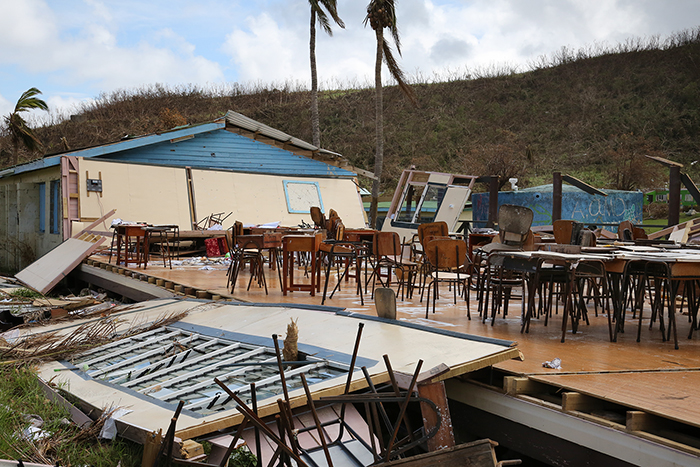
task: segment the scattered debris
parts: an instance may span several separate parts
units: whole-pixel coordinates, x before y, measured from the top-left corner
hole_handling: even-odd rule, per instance
[[[555,358],[551,361],[546,361],[542,364],[544,368],[558,369],[562,369],[561,365],[561,361],[559,358]]]

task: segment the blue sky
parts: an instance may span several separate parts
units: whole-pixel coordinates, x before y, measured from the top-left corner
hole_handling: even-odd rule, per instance
[[[309,87],[309,0],[196,0],[0,0],[0,116],[10,112],[20,94],[30,87],[40,88],[54,115],[69,115],[80,103],[120,89],[132,89],[160,83],[171,86],[190,85],[221,89],[237,82],[245,85],[286,83]],[[466,71],[508,67],[526,70],[529,63],[566,47],[574,49],[600,44],[610,46],[631,38],[665,37],[677,31],[694,28],[700,24],[700,0],[397,0],[397,13],[402,42],[401,65],[408,75],[424,80],[465,76]],[[338,0],[338,10],[347,28],[334,27],[333,38],[318,31],[317,58],[321,88],[372,85],[375,44],[373,32],[362,25],[368,0]]]

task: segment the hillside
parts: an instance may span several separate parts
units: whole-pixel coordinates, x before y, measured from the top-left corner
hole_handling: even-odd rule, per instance
[[[605,188],[642,189],[662,186],[668,174],[658,165],[646,162],[644,154],[661,156],[686,164],[685,171],[697,180],[700,174],[692,162],[700,158],[700,28],[678,34],[664,43],[632,41],[610,50],[561,51],[523,73],[496,72],[486,77],[461,76],[444,83],[414,83],[419,105],[414,108],[395,86],[385,89],[385,160],[384,187],[391,192],[401,171],[412,164],[421,169],[484,175],[495,174],[519,178],[522,187],[551,182],[551,172],[556,169]],[[76,117],[37,129],[36,134],[44,142],[46,155],[64,151],[63,139],[73,149],[115,141],[124,136],[146,134],[181,124],[207,122],[231,109],[307,141],[311,141],[309,92],[292,89],[246,89],[235,84],[226,89],[206,90],[190,87],[174,88],[153,87],[122,91],[100,97],[96,103],[84,106]],[[355,165],[372,171],[374,152],[374,94],[372,89],[325,91],[320,98],[322,146],[346,156]],[[8,151],[10,145],[6,137],[0,140],[1,147]],[[20,162],[38,157],[22,154]],[[5,151],[5,166],[10,156]]]

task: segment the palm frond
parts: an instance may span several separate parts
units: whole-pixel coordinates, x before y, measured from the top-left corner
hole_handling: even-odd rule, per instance
[[[337,9],[337,4],[336,0],[321,0],[321,2],[330,15],[338,26],[345,29],[345,25],[343,21],[339,16]]]
[[[389,44],[385,39],[382,45],[384,62],[387,66],[391,75],[398,83],[400,88],[411,101],[417,107],[417,99],[413,89],[405,80],[404,74],[394,56],[391,48]]]
[[[36,108],[47,111],[48,109],[46,102],[39,98],[35,97],[37,95],[42,93],[35,86],[26,91],[22,94],[17,102],[15,109],[15,113],[24,111]]]
[[[325,12],[320,9],[316,11],[317,19],[318,17],[318,22],[322,29],[330,36],[334,35],[333,34],[329,19]]]
[[[345,24],[339,16],[337,10],[337,5],[336,0],[309,0],[312,12],[314,12],[318,17],[318,21],[321,27],[328,35],[332,36],[332,30],[330,21],[328,14],[338,26],[345,29]]]

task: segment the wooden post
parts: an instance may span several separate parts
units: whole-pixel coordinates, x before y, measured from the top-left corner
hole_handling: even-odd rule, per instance
[[[489,206],[488,219],[486,227],[493,228],[497,222],[498,214],[498,203],[499,181],[499,176],[495,175],[491,175],[489,183]]]
[[[561,220],[562,200],[562,178],[560,172],[553,172],[553,189],[552,212],[552,223],[557,220]]]
[[[431,452],[455,446],[455,440],[444,382],[442,381],[435,383],[418,384],[418,390],[419,396],[433,401],[437,406],[440,412],[442,418],[440,428],[434,437],[430,438],[427,442],[428,450]],[[421,410],[423,418],[424,428],[426,432],[436,425],[437,421],[436,415],[433,410],[429,409],[422,403]]]
[[[669,206],[668,213],[668,226],[670,227],[679,224],[680,208],[680,193],[681,185],[680,166],[670,166],[668,205]]]

